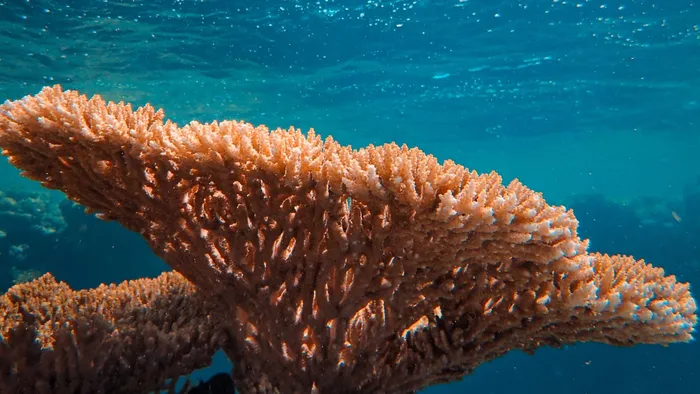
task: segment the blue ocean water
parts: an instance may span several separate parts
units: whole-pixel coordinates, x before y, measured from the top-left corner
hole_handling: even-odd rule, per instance
[[[164,107],[167,117],[181,124],[194,120],[237,119],[270,126],[310,128],[356,147],[395,140],[480,171],[497,171],[508,181],[516,177],[543,194],[549,203],[571,206],[580,222],[580,236],[592,238],[591,250],[636,255],[693,284],[700,284],[700,158],[700,4],[691,0],[639,1],[484,0],[416,1],[269,1],[50,1],[0,0],[0,99],[16,99],[54,84],[115,100]],[[77,288],[157,274],[166,268],[139,237],[112,223],[102,223],[22,177],[3,160],[0,166],[0,287],[7,288],[21,271],[50,271]],[[539,350],[534,357],[515,352],[484,365],[460,382],[429,388],[426,392],[534,393],[553,390],[574,394],[700,392],[700,344],[619,348],[593,344]],[[226,370],[224,360],[213,367]]]

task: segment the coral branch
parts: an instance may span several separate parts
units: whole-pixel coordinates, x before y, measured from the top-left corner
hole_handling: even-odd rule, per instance
[[[89,290],[75,291],[47,274],[31,282],[15,285],[0,300],[0,335],[4,341],[0,345],[0,393],[144,393],[168,388],[181,376],[208,365],[213,355],[223,342],[224,337],[209,307],[194,291],[194,287],[177,273],[166,273],[155,279],[142,279]]]

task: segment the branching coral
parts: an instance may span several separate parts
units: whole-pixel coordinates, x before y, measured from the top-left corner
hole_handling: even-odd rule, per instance
[[[47,274],[33,281],[13,286],[0,300],[0,335],[4,340],[0,345],[0,393],[133,393],[172,388],[178,377],[209,364],[214,353],[221,345],[225,338],[207,303],[193,291],[195,287],[178,274],[170,272],[153,279],[142,279],[89,290],[75,291]]]
[[[586,253],[587,242],[577,238],[577,222],[571,210],[547,205],[541,195],[514,181],[506,187],[496,173],[478,175],[450,161],[440,165],[432,155],[392,144],[355,150],[294,129],[272,131],[240,122],[191,123],[183,127],[164,121],[164,113],[147,106],[133,111],[129,105],[110,103],[53,87],[18,101],[5,103],[0,110],[0,146],[13,165],[48,188],[59,189],[92,211],[142,234],[160,257],[197,286],[197,293],[214,304],[217,313],[225,317],[224,330],[232,340],[223,347],[234,364],[234,379],[240,392],[326,393],[355,392],[408,392],[463,376],[482,363],[516,348],[531,351],[538,347],[588,340],[623,345],[690,341],[697,308],[686,285],[639,260]]]

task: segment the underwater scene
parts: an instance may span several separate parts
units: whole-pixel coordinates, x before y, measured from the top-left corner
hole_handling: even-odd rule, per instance
[[[700,4],[689,0],[167,0],[0,0],[0,297],[0,394],[62,393],[317,393],[645,394],[700,391],[700,348],[696,333],[700,256]]]

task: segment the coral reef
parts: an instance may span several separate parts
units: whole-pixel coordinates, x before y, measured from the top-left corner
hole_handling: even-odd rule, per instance
[[[0,147],[13,165],[48,188],[58,189],[105,220],[113,220],[144,236],[154,252],[196,287],[197,305],[206,304],[217,318],[215,337],[227,339],[220,344],[233,363],[236,389],[242,393],[411,392],[432,384],[460,378],[483,363],[516,348],[531,352],[541,346],[593,341],[625,346],[643,343],[662,344],[690,341],[697,320],[695,303],[686,284],[641,260],[586,252],[588,242],[577,237],[578,222],[570,210],[546,204],[542,197],[515,180],[505,187],[497,173],[478,174],[450,161],[441,164],[421,151],[391,144],[355,150],[294,129],[272,131],[240,122],[191,123],[183,127],[164,121],[164,113],[147,106],[133,111],[129,105],[104,102],[98,95],[91,99],[57,86],[0,107]],[[44,311],[29,309],[11,330],[46,335],[43,327],[33,323]],[[7,296],[18,309],[37,299],[12,288]],[[125,304],[101,303],[103,313],[118,315]],[[42,278],[24,285],[38,289],[55,286]],[[17,334],[2,335],[10,345]],[[189,307],[176,310],[190,317]]]
[[[50,268],[41,263],[49,260],[55,253],[55,243],[57,238],[66,226],[58,206],[48,193],[42,193],[19,191],[0,191],[0,266],[0,289],[5,289],[22,275],[22,280],[27,279],[21,272],[36,270],[44,271]]]
[[[155,276],[167,268],[157,257],[151,257],[149,248],[138,234],[125,233],[119,224],[102,221],[84,213],[84,207],[62,197],[58,198],[49,194],[16,190],[0,194],[0,289],[5,290],[14,284],[48,272],[61,279],[71,278],[71,285],[75,288],[85,288],[94,287],[105,281],[118,282],[143,276]],[[93,261],[102,261],[97,266]]]

